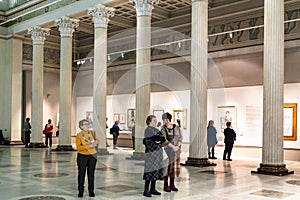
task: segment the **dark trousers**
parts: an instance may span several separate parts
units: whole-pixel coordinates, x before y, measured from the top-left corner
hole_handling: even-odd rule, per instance
[[[117,145],[117,141],[118,137],[119,134],[117,133],[113,133],[113,145]]]
[[[87,170],[88,182],[88,189],[89,193],[90,193],[94,192],[94,178],[96,163],[97,162],[96,155],[83,155],[78,153],[77,157],[78,173],[78,189],[79,193],[83,193],[84,192],[84,188],[85,176]]]
[[[49,146],[52,147],[52,132],[51,134],[49,133],[47,134],[45,134],[45,145],[48,146],[48,139],[49,141]]]
[[[132,136],[133,149],[134,151],[135,149],[135,136]]]
[[[223,156],[223,159],[231,159],[230,158],[233,146],[233,144],[225,144],[225,148]],[[227,154],[227,158],[226,157]]]
[[[25,146],[29,146],[28,145],[30,142],[30,133],[32,132],[28,131],[25,131]]]

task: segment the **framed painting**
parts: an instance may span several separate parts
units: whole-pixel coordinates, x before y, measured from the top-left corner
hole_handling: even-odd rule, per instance
[[[125,124],[126,122],[126,118],[125,120],[126,116],[126,113],[123,113],[119,114],[119,120],[120,124]]]
[[[160,127],[159,124],[159,122],[162,127],[163,123],[162,116],[164,112],[164,110],[153,110],[153,115],[155,115],[158,123],[157,124],[158,127]]]
[[[133,127],[135,123],[136,109],[128,109],[127,112],[127,124],[128,128],[132,128]]]
[[[186,108],[184,109],[173,109],[173,115],[172,120],[173,118],[173,123],[174,123],[180,127],[184,128],[182,129],[187,129],[187,110]]]
[[[226,124],[227,122],[231,122],[231,125],[234,130],[236,130],[236,123],[237,125],[236,118],[236,107],[234,106],[219,106],[218,108],[217,106],[217,111],[219,123],[217,126],[218,128],[218,133],[224,133],[224,129],[226,128]]]
[[[93,129],[93,112],[89,111],[87,111],[86,114],[86,119],[89,123],[89,128],[92,129]]]
[[[283,137],[284,135],[284,140],[291,140],[296,141],[297,139],[297,103],[285,103],[284,106],[284,124],[283,131],[284,129]]]
[[[114,122],[119,121],[119,114],[118,113],[114,113]]]

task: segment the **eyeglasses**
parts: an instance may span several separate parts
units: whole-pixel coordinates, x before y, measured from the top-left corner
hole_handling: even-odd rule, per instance
[[[89,123],[83,123],[83,125],[89,125]]]

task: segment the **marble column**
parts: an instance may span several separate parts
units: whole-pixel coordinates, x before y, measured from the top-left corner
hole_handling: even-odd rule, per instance
[[[59,113],[59,125],[60,131],[59,140],[59,144],[56,150],[60,151],[61,150],[67,151],[68,150],[72,150],[71,139],[72,112],[72,39],[73,33],[75,28],[77,28],[79,24],[79,20],[75,19],[72,19],[68,17],[63,17],[55,21],[59,28],[61,38],[60,61],[60,90]]]
[[[114,8],[106,7],[100,4],[95,7],[90,9],[88,13],[93,17],[94,27],[95,32],[94,33],[94,79],[93,83],[94,87],[93,102],[93,128],[96,133],[101,141],[99,147],[98,153],[104,155],[109,153],[106,146],[106,108],[107,74],[107,29],[109,18],[114,15],[113,11],[115,10]]]
[[[31,123],[32,127],[31,142],[29,146],[34,148],[45,147],[43,140],[43,136],[42,132],[44,124],[43,123],[43,88],[44,72],[43,68],[44,64],[44,45],[45,37],[50,34],[50,29],[43,28],[36,26],[37,27],[32,27],[28,29],[28,33],[30,34],[33,41],[33,45],[32,76],[32,95],[31,118]]]
[[[284,163],[283,140],[283,122],[284,88],[284,0],[265,0],[264,28],[264,72],[263,107],[263,139],[262,162],[257,170],[252,173],[256,173],[274,175],[286,175],[294,172],[293,171],[289,171]]]
[[[186,165],[197,166],[205,166],[216,165],[208,161],[207,154],[207,94],[208,86],[207,88],[208,54],[208,47],[207,43],[208,35],[208,0],[193,0],[192,5],[192,26],[191,47],[192,45],[191,54],[191,116],[191,120],[196,123],[191,123],[189,155]]]
[[[6,94],[4,95],[0,95],[0,113],[4,113],[0,117],[0,128],[3,132],[3,136],[9,140],[11,144],[22,144],[22,122],[21,118],[22,102],[22,66],[23,44],[23,40],[12,38],[7,39],[0,39],[0,94]]]
[[[135,150],[132,157],[134,159],[144,159],[144,147],[142,142],[144,135],[144,131],[146,127],[145,121],[147,116],[150,114],[150,103],[151,81],[151,23],[151,19],[152,9],[154,8],[153,4],[157,4],[160,2],[157,0],[130,0],[131,3],[133,3],[136,10],[137,19],[136,52],[136,116],[135,121]]]

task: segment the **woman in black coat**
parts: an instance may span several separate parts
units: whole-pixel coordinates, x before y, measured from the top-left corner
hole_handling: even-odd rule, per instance
[[[162,164],[163,156],[162,142],[163,144],[166,140],[161,133],[156,127],[156,125],[157,121],[155,116],[153,115],[149,115],[146,120],[146,124],[149,126],[145,129],[143,143],[145,146],[145,161],[144,174],[143,178],[145,181],[145,186],[143,195],[147,197],[151,197],[153,193],[153,195],[160,195],[162,194],[155,189],[156,181],[157,180],[163,180],[163,168]],[[176,151],[180,148],[176,146],[175,146],[170,143],[167,145],[175,151]],[[149,192],[149,187],[151,181],[151,188]]]

